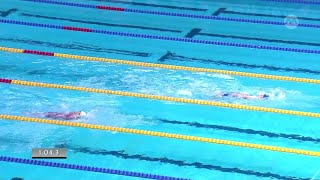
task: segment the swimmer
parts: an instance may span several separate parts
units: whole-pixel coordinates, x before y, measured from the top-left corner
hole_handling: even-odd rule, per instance
[[[268,99],[270,96],[266,94],[254,95],[250,95],[246,93],[229,92],[223,93],[223,92],[221,93],[221,92],[219,93],[215,96],[222,97],[232,97],[246,99]]]
[[[65,113],[55,112],[50,112],[34,114],[34,115],[39,116],[39,115],[41,116],[45,116],[43,117],[48,118],[62,120],[74,120],[79,119],[86,116],[86,113],[83,111],[77,111],[75,112],[69,112]]]

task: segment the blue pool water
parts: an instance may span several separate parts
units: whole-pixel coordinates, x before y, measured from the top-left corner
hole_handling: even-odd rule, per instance
[[[201,180],[222,179],[226,180],[281,179],[310,179],[320,170],[320,158],[315,157],[221,145],[138,135],[24,122],[1,120],[0,141],[0,155],[31,159],[31,149],[43,147],[66,147],[68,151],[68,159],[50,161],[118,169]],[[75,111],[82,110],[88,112],[88,118],[79,122],[198,136],[316,151],[320,151],[320,121],[316,118],[214,107],[91,93],[4,84],[0,84],[0,114],[27,116],[33,112],[58,111]],[[320,86],[315,84],[280,81],[207,73],[199,73],[129,66],[99,62],[82,61],[62,58],[0,52],[0,78],[70,85],[206,100],[319,113],[320,103]],[[0,24],[0,46],[25,49],[147,62],[278,75],[320,79],[320,54],[311,54],[230,47],[125,37],[6,24]],[[200,29],[199,34],[193,34],[193,39],[211,40],[304,49],[320,50],[320,31],[316,28],[303,28],[289,29],[284,26],[230,22],[97,10],[29,2],[18,0],[3,0],[0,6],[1,18],[5,19],[116,31],[177,37],[184,37],[195,29]],[[106,0],[67,0],[70,2],[190,14],[211,15],[220,8],[226,8],[225,12],[217,16],[284,22],[280,16],[297,15],[300,23],[311,24],[319,24],[320,18],[319,12],[320,6],[260,1],[226,1],[216,2],[204,0],[198,1],[169,0],[165,1],[153,0],[112,1]],[[96,179],[139,179],[128,177],[73,170],[0,162],[0,180],[22,177],[27,180]],[[269,94],[284,93],[286,97],[276,97],[269,100],[261,101],[226,98],[218,98],[213,95],[215,91],[246,92],[253,94],[264,92]],[[17,9],[10,13],[5,13],[10,9]]]

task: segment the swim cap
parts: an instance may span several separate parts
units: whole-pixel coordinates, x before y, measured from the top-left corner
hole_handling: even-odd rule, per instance
[[[87,115],[84,111],[80,111],[80,116],[82,116],[82,117]]]

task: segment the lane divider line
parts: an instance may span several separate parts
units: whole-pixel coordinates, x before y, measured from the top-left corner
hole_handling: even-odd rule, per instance
[[[320,5],[320,1],[312,1],[298,0],[260,0],[262,1],[266,1],[277,2],[292,3],[305,4]]]
[[[235,104],[218,102],[192,99],[180,98],[166,96],[146,94],[129,92],[100,89],[83,87],[54,84],[27,81],[4,79],[0,78],[0,83],[6,83],[27,86],[40,87],[58,89],[73,90],[87,92],[106,94],[113,95],[132,97],[149,99],[154,100],[168,101],[175,102],[193,104],[221,107],[224,108],[228,108],[244,110],[255,111],[268,112],[291,115],[311,117],[320,118],[320,113],[316,113],[299,111],[288,110],[272,108],[254,106]]]
[[[159,15],[163,16],[180,17],[189,18],[202,19],[218,21],[227,21],[231,22],[248,23],[258,24],[275,25],[283,25],[284,27],[285,23],[284,22],[276,21],[259,20],[249,19],[239,18],[221,17],[204,15],[188,14],[179,13],[165,12],[160,11],[144,10],[126,8],[114,7],[106,6],[94,5],[78,3],[73,3],[60,1],[46,0],[24,0],[22,1],[31,2],[42,3],[59,5],[66,6],[70,6],[84,8],[98,9],[102,10],[117,11],[134,13],[143,14]],[[316,28],[320,28],[320,25],[316,24],[304,24],[302,23],[298,25],[299,27]]]
[[[12,163],[27,164],[37,166],[55,167],[56,168],[71,169],[85,171],[102,173],[109,174],[125,176],[130,177],[135,177],[147,179],[168,180],[191,180],[189,179],[183,178],[179,178],[167,176],[151,174],[137,172],[121,170],[105,168],[98,167],[88,166],[73,164],[64,163],[47,161],[21,158],[12,157],[4,156],[0,156],[0,161],[5,162]]]
[[[112,31],[92,29],[88,28],[76,27],[63,26],[50,24],[35,23],[31,22],[19,21],[3,19],[0,19],[0,23],[11,24],[19,25],[28,26],[43,28],[48,28],[74,31],[90,33],[95,33],[99,34],[117,36],[128,37],[148,39],[161,40],[180,42],[185,42],[190,43],[222,46],[253,49],[279,51],[294,52],[299,53],[320,54],[320,50],[305,49],[297,48],[293,48],[273,46],[261,45],[250,44],[238,43],[218,41],[208,40],[195,39],[164,36],[145,34],[132,33]]]
[[[320,156],[320,152],[305,150],[297,149],[266,145],[250,143],[234,141],[202,137],[185,135],[177,134],[152,131],[133,129],[117,127],[101,125],[89,124],[76,122],[64,121],[44,119],[19,116],[8,115],[4,114],[0,114],[0,119],[11,120],[41,123],[58,125],[76,127],[101,130],[116,132],[133,134],[140,135],[160,137],[167,138],[184,140],[200,142],[204,142],[208,143],[225,145],[238,147],[265,150],[279,152],[284,152],[288,153],[305,155],[312,156]]]
[[[216,69],[200,68],[184,66],[169,65],[165,64],[150,63],[135,61],[122,60],[116,59],[87,56],[83,56],[70,54],[63,54],[59,53],[49,52],[30,50],[26,50],[13,48],[3,47],[0,46],[0,51],[12,52],[15,53],[23,53],[36,55],[51,56],[63,58],[90,61],[95,61],[109,63],[126,65],[131,66],[145,67],[152,68],[157,68],[173,70],[177,70],[195,72],[217,73],[219,74],[232,75],[246,77],[255,78],[268,79],[285,81],[298,82],[305,83],[320,84],[320,80],[315,79],[303,78],[284,76],[271,75],[265,74],[261,74],[244,72],[232,71]]]

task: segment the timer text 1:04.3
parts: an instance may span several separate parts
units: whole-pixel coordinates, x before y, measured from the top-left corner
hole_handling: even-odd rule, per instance
[[[32,150],[32,158],[66,158],[67,156],[67,150],[64,148],[35,148],[33,149]]]

